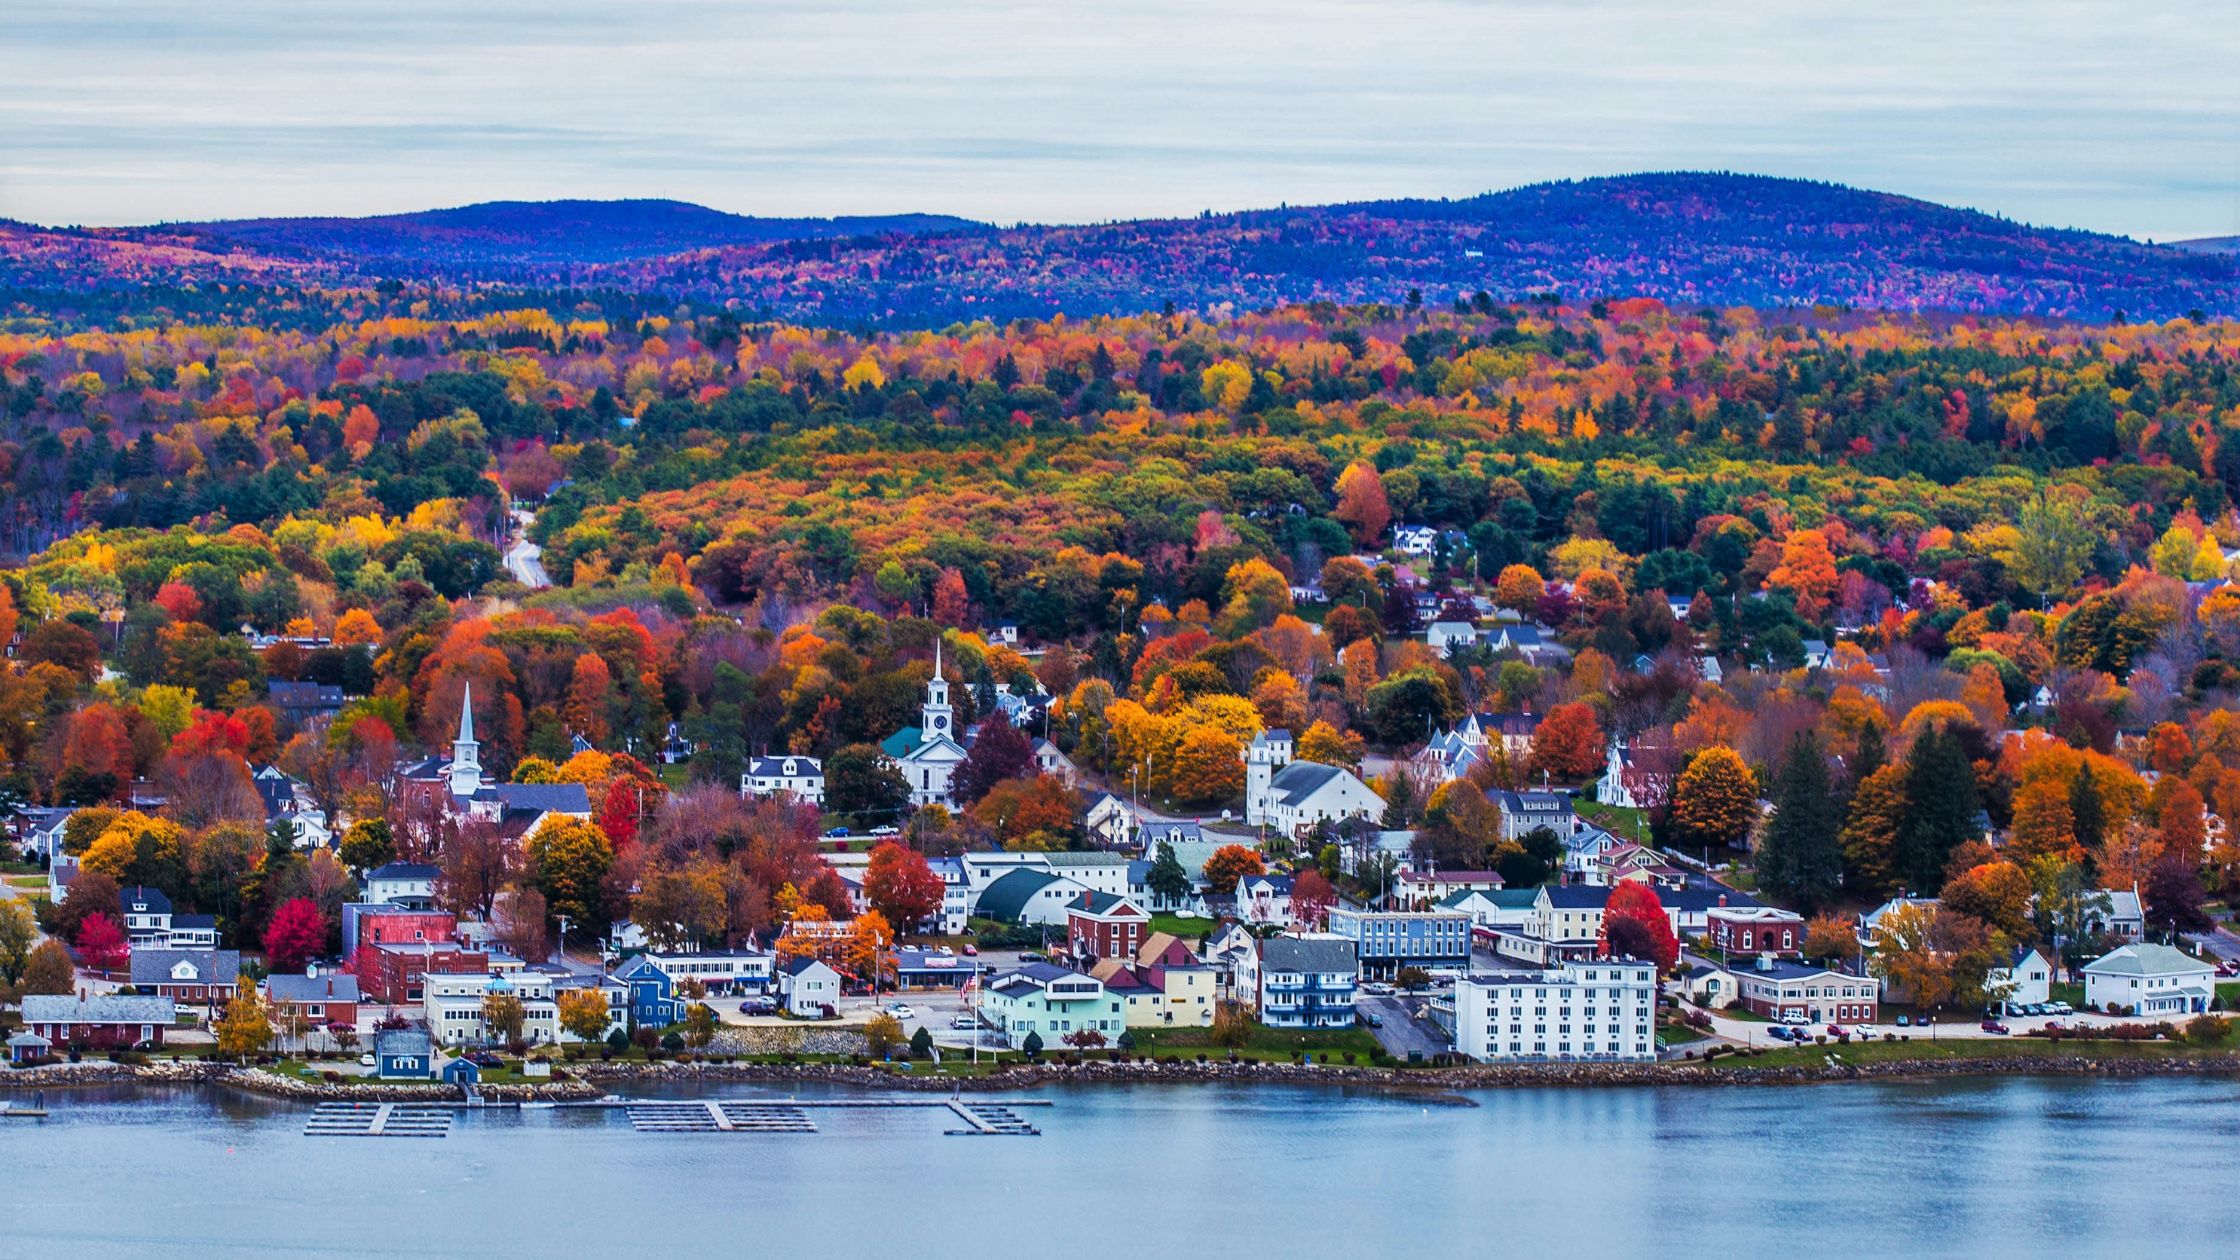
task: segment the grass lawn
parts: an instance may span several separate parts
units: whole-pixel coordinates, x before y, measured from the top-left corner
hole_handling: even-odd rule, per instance
[[[2215,987],[2216,998],[2222,1010],[2230,1011],[2240,1004],[2240,981],[2226,981],[2217,983]],[[2082,996],[2068,999],[2081,1009]],[[2079,988],[2081,992],[2081,986],[2069,986]]]
[[[1650,836],[1644,810],[1625,808],[1582,798],[1575,800],[1575,812],[1581,817],[1623,839],[1633,840],[1638,834],[1644,841]]]
[[[44,873],[23,875],[11,875],[6,878],[7,884],[13,888],[30,892],[45,893],[49,887],[49,877]]]
[[[1350,1051],[1364,1062],[1379,1048],[1374,1035],[1365,1028],[1311,1030],[1270,1028],[1254,1024],[1248,1044],[1236,1051],[1240,1057],[1269,1062],[1289,1062],[1294,1051],[1340,1056]],[[1225,1058],[1230,1048],[1214,1044],[1211,1028],[1133,1029],[1137,1053],[1193,1057],[1202,1052],[1210,1058]]]
[[[2069,1003],[2076,1010],[2084,1010],[2084,985],[2080,982],[2055,982],[2049,984],[2049,1001],[2060,1001]],[[2222,992],[2223,986],[2219,986],[2220,990],[2219,996],[2225,998],[2228,1010],[2233,999]],[[2240,985],[2234,985],[2234,989],[2240,989]]]
[[[1161,912],[1150,915],[1149,931],[1170,933],[1186,941],[1195,942],[1217,926],[1218,921],[1209,917],[1183,918],[1172,913]]]

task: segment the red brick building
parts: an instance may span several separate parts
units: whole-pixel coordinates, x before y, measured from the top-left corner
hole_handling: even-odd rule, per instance
[[[346,972],[328,972],[315,975],[272,975],[265,981],[266,995],[277,1017],[300,1015],[305,1022],[313,1026],[334,1025],[353,1026],[357,1023],[360,991],[357,977]]]
[[[454,942],[433,940],[415,943],[361,944],[351,966],[364,1001],[385,1004],[418,1003],[422,998],[420,978],[427,974],[471,974],[489,971],[489,960],[486,952],[466,948]]]
[[[1764,906],[1718,906],[1706,911],[1706,930],[1712,946],[1728,954],[1751,955],[1767,952],[1781,958],[1800,956],[1805,934],[1805,921],[1795,912]]]
[[[1076,958],[1084,960],[1113,958],[1132,960],[1143,943],[1148,929],[1149,915],[1128,898],[1090,889],[1082,893],[1067,909],[1067,935],[1069,952]]]

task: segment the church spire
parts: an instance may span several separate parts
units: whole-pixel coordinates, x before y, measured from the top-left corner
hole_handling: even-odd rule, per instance
[[[482,787],[483,777],[479,761],[479,745],[474,733],[470,682],[463,689],[460,719],[449,772],[451,793],[457,797],[471,796]]]
[[[937,637],[935,669],[927,685],[927,698],[922,710],[921,730],[923,740],[929,743],[937,739],[954,739],[953,714],[949,703],[948,684],[942,673],[941,660],[941,642]]]

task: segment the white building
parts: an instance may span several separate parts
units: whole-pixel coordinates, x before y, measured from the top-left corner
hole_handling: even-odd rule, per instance
[[[1250,826],[1267,826],[1285,835],[1299,836],[1320,822],[1382,815],[1386,802],[1356,776],[1343,768],[1312,762],[1292,761],[1288,737],[1279,742],[1262,736],[1244,751],[1247,776],[1245,822]]]
[[[881,744],[885,757],[900,771],[911,789],[913,805],[952,804],[952,783],[957,767],[966,757],[949,699],[949,684],[942,673],[940,644],[937,640],[935,670],[927,685],[927,699],[921,710],[921,726],[902,729]]]
[[[1987,993],[2000,996],[2004,1002],[2013,1005],[2041,1004],[2049,1001],[2053,966],[2036,948],[2022,946],[2016,948],[2005,966],[1990,969],[1986,974],[1985,987]]]
[[[776,957],[769,951],[750,949],[720,949],[704,951],[649,952],[644,955],[646,961],[679,985],[688,980],[696,981],[712,992],[728,992],[741,989],[762,991],[772,984]]]
[[[827,1007],[836,1009],[841,998],[842,976],[830,966],[811,956],[802,956],[778,967],[777,974],[780,995],[789,1013],[802,1017],[820,1018]]]
[[[785,794],[801,801],[822,807],[825,779],[821,761],[811,757],[766,755],[754,758],[741,780],[741,796],[767,798]]]
[[[1116,848],[1127,845],[1133,837],[1136,825],[1134,812],[1126,800],[1111,793],[1103,793],[1091,802],[1085,811],[1084,820],[1085,830],[1092,841]]]
[[[1122,1000],[1108,993],[1103,983],[1094,977],[1052,964],[1034,963],[998,975],[989,983],[981,1017],[996,1029],[1010,1048],[1023,1048],[1028,1034],[1035,1034],[1046,1049],[1057,1050],[1064,1046],[1068,1037],[1084,1031],[1097,1032],[1109,1043],[1116,1040],[1127,1024]]]
[[[368,872],[365,878],[365,900],[369,902],[422,907],[432,905],[440,869],[433,864],[392,862]]]
[[[520,1000],[523,1012],[522,1039],[531,1044],[557,1044],[561,1035],[552,976],[522,969],[505,975],[489,973],[430,973],[423,977],[423,1017],[431,1036],[441,1044],[456,1046],[491,1042],[496,1036],[485,1019],[485,998],[508,993]]]
[[[2084,966],[2086,1006],[2102,1010],[2124,1009],[2139,1016],[2169,1016],[2205,1012],[2215,995],[2215,966],[2165,945],[2138,943],[2118,948]]]
[[[1432,555],[1436,547],[1439,531],[1431,525],[1401,524],[1393,527],[1393,549],[1403,554],[1421,557]]]
[[[1654,1036],[1655,969],[1651,963],[1600,960],[1569,963],[1551,970],[1473,975],[1457,983],[1455,991],[1455,1050],[1481,1061],[1549,1060],[1652,1061],[1657,1057]]]

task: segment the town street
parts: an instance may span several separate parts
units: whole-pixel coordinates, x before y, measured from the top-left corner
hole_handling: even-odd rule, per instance
[[[529,588],[546,588],[552,583],[541,561],[541,547],[529,540],[526,532],[533,518],[531,513],[517,509],[510,514],[514,527],[512,544],[504,554],[504,561],[507,572],[514,580]]]

